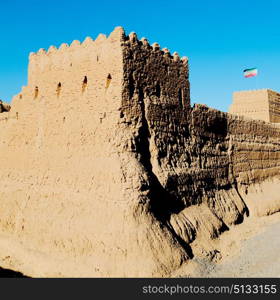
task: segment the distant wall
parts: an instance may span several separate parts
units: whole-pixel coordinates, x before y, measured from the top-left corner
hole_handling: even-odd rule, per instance
[[[256,120],[248,120],[242,117],[234,116],[197,104],[193,109],[184,112],[179,120],[170,110],[165,112],[159,107],[155,112],[149,106],[147,115],[150,131],[154,154],[153,171],[158,172],[164,187],[186,206],[196,204],[215,196],[217,190],[241,187],[245,189],[252,184],[259,183],[279,174],[280,168],[280,126]]]
[[[230,113],[233,114],[246,117],[252,119],[261,120],[273,123],[280,123],[280,94],[274,91],[267,89],[261,90],[241,91],[233,93],[233,102],[229,110]]]
[[[269,122],[270,120],[269,108],[268,95],[268,90],[265,89],[261,90],[255,90],[235,92],[233,94],[233,102],[230,107],[229,112],[236,115],[243,116],[253,119],[261,120]]]

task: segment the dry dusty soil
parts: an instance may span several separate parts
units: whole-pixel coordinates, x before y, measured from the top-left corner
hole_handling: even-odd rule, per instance
[[[215,241],[218,252],[218,259],[214,262],[208,259],[201,257],[195,257],[192,262],[182,268],[178,275],[184,277],[280,277],[280,212],[273,215],[256,218],[249,218],[243,223],[236,226],[228,232],[224,233],[220,238]]]

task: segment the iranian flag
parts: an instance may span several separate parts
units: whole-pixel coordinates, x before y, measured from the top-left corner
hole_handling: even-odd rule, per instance
[[[249,69],[245,69],[243,72],[245,78],[253,77],[257,75],[258,73],[258,72],[257,68],[251,68]]]

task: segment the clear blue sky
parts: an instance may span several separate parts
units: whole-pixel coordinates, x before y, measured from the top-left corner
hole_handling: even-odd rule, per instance
[[[35,52],[40,48],[48,49],[50,45],[58,46],[64,42],[69,43],[76,38],[82,42],[87,35],[95,39],[100,32],[109,34],[115,26],[123,26],[127,33],[135,31],[139,38],[145,36],[151,43],[157,42],[163,47],[169,48],[171,52],[176,51],[182,56],[188,56],[190,65],[191,99],[193,103],[203,103],[226,112],[231,102],[232,92],[238,90],[261,88],[268,88],[280,91],[280,0],[174,0],[170,1],[160,0],[123,1],[65,0],[56,1],[50,0],[45,1],[25,0],[0,0],[0,39],[0,98],[9,102],[12,96],[18,93],[23,85],[27,85],[27,68],[29,52]],[[243,68],[257,67],[259,71],[258,77],[245,79],[242,74]]]

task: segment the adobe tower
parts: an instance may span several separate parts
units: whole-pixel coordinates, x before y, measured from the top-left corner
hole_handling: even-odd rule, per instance
[[[233,102],[229,110],[230,113],[238,115],[247,117],[252,119],[261,120],[268,122],[275,123],[280,123],[280,94],[276,92],[269,89],[263,89],[261,90],[254,90],[234,92],[233,95]]]

